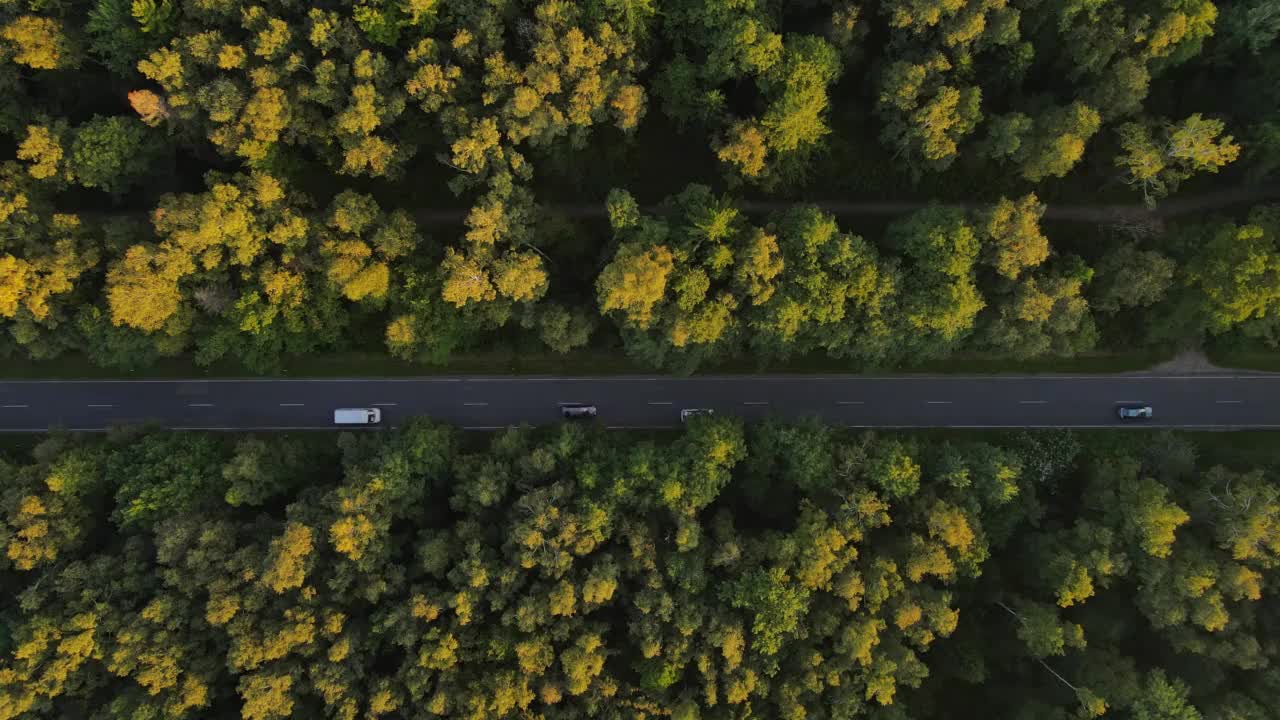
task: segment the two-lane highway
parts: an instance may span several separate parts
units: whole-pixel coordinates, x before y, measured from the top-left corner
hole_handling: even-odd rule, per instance
[[[1087,427],[1280,428],[1280,375],[1248,374],[1165,376],[1135,374],[1106,376],[739,376],[554,378],[548,377],[443,377],[372,379],[269,379],[0,382],[0,432],[39,432],[51,429],[100,430],[119,425],[154,424],[184,430],[254,430],[333,429],[332,411],[344,407],[380,407],[387,427],[421,416],[471,429],[489,429],[522,423],[543,424],[561,420],[560,407],[567,404],[594,404],[599,410],[597,421],[614,428],[678,427],[683,408],[704,408],[749,419],[818,417],[831,424],[852,427]],[[1144,422],[1121,422],[1115,413],[1119,405],[1151,405],[1156,417]]]

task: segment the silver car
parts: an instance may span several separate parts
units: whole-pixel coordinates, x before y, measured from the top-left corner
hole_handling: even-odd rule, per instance
[[[704,408],[687,408],[681,410],[680,417],[682,422],[687,422],[689,418],[697,416],[707,416],[715,414],[712,409]]]
[[[1118,417],[1122,420],[1150,419],[1154,416],[1151,406],[1122,406],[1117,411]]]
[[[597,413],[597,408],[593,405],[566,405],[561,407],[562,416],[566,419],[587,419],[596,417]]]

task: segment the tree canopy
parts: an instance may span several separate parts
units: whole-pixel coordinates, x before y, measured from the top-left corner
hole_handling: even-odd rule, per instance
[[[838,0],[526,0],[366,0],[308,5],[286,0],[96,0],[81,3],[34,1],[0,6],[0,130],[13,154],[0,162],[0,355],[38,360],[81,354],[95,364],[136,371],[168,356],[276,372],[298,356],[355,351],[439,364],[463,354],[625,353],[640,367],[688,371],[749,357],[761,366],[815,354],[849,369],[895,367],[974,353],[1020,359],[1178,347],[1269,348],[1279,342],[1257,298],[1233,310],[1205,248],[1225,225],[1261,227],[1237,201],[1268,201],[1280,155],[1280,31],[1268,1],[885,0],[867,5]],[[1240,277],[1266,276],[1239,258]],[[1268,246],[1245,238],[1256,260]]]
[[[0,717],[289,717],[304,712],[326,717],[610,718],[697,717],[935,717],[947,703],[990,703],[998,717],[1210,717],[1229,708],[1259,718],[1274,686],[1271,589],[1280,558],[1280,500],[1268,471],[1201,463],[1192,437],[1156,433],[1138,445],[1052,433],[959,440],[904,434],[849,433],[812,423],[742,425],[728,418],[700,417],[679,434],[658,439],[569,425],[541,429],[511,428],[480,439],[420,421],[386,434],[262,438],[123,432],[104,438],[57,436],[0,461],[0,568],[7,580],[1,598]]]

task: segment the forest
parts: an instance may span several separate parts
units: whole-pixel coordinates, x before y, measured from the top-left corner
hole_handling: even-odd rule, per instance
[[[1220,435],[1048,431],[1001,434],[851,432],[809,422],[744,425],[730,418],[698,417],[678,434],[611,433],[579,423],[469,435],[421,420],[395,432],[252,436],[126,431],[96,437],[61,435],[4,446],[0,472],[0,718],[163,719],[381,718],[694,720],[1008,717],[1012,720],[1269,720],[1280,695],[1280,492],[1274,482],[1275,452],[1231,453]]]
[[[426,364],[501,347],[567,355],[590,347],[651,368],[686,373],[742,357],[762,367],[816,355],[852,368],[890,368],[973,353],[1022,360],[1167,347],[1275,348],[1280,342],[1280,226],[1266,199],[1280,161],[1280,5],[1271,0],[955,0],[334,0],[3,0],[0,4],[0,154],[0,359],[36,361],[75,356],[119,372],[144,370],[165,357],[276,373],[286,358],[360,351]],[[1206,193],[1218,199],[1210,212],[1176,212]]]
[[[423,368],[489,352],[545,353],[572,371],[575,351],[681,375],[741,362],[766,370],[817,357],[841,370],[896,369],[982,356],[1027,363],[1172,349],[1276,353],[1280,334],[1280,54],[1279,0],[0,0],[0,334],[0,371],[76,359],[113,374],[146,373],[171,359],[264,375],[285,372],[291,359],[370,355]],[[1157,432],[859,432],[820,424],[698,415],[674,432],[608,432],[591,422],[470,434],[420,418],[381,433],[172,433],[149,428],[0,438],[0,720],[391,720],[443,717],[461,720],[969,720],[1273,720],[1280,688],[1280,493],[1273,435]]]

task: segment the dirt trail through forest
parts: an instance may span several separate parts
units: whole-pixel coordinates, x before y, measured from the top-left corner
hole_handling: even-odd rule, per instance
[[[1280,185],[1260,186],[1238,186],[1218,191],[1167,200],[1153,210],[1139,204],[1048,204],[1044,219],[1098,224],[1147,222],[1280,198]],[[746,200],[736,205],[747,214],[765,214],[784,210],[802,204],[811,204],[838,216],[894,216],[904,214],[930,206],[928,202],[848,202],[835,200],[798,201],[792,202]],[[558,204],[542,205],[547,210],[570,218],[584,219],[605,217],[606,209],[603,203],[593,204]],[[422,225],[460,224],[464,220],[467,209],[423,209],[414,214]],[[972,209],[985,205],[944,203],[945,206]],[[645,207],[650,212],[655,207]]]

